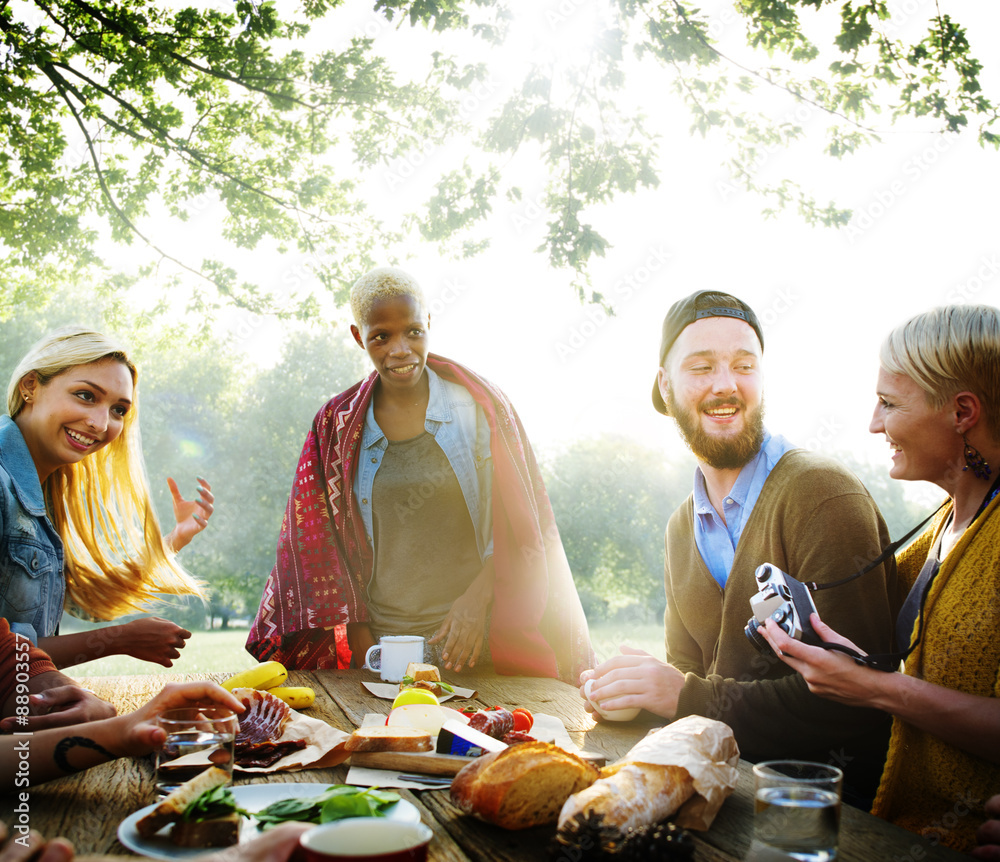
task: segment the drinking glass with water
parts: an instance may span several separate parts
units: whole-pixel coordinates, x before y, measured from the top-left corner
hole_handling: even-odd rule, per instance
[[[753,767],[755,786],[754,840],[758,856],[767,857],[767,850],[776,851],[788,858],[810,862],[832,862],[837,856],[843,772],[836,767],[803,761],[785,760],[760,762]]]
[[[158,796],[163,797],[210,767],[215,766],[232,774],[234,759],[234,739],[239,726],[235,713],[223,707],[186,707],[164,711],[158,718],[158,723],[166,732],[166,740],[157,755],[155,783]]]

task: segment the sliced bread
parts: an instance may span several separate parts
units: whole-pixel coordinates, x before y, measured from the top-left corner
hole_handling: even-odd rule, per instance
[[[227,772],[214,766],[207,769],[179,787],[162,800],[153,810],[135,824],[140,837],[149,838],[166,825],[178,819],[190,803],[203,793],[217,786],[228,783],[232,776]]]
[[[439,670],[435,665],[425,663],[411,662],[408,663],[405,675],[410,677],[415,681],[425,680],[433,682],[440,682],[441,678]]]
[[[430,733],[423,729],[400,726],[386,726],[379,725],[357,728],[345,743],[345,751],[404,751],[419,752],[432,750],[432,746]]]

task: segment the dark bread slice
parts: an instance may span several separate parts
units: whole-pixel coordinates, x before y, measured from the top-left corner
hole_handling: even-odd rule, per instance
[[[179,787],[162,800],[153,811],[141,818],[135,825],[140,837],[149,838],[166,825],[179,819],[189,804],[204,792],[212,788],[230,782],[231,775],[225,771],[214,766],[207,769]]]
[[[194,848],[232,846],[239,842],[241,816],[234,812],[226,816],[207,820],[186,822],[182,821],[174,823],[170,835],[171,842],[175,845],[183,847]]]

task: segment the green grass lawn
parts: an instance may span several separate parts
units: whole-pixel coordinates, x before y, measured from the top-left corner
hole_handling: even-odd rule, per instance
[[[246,629],[195,631],[182,651],[181,656],[170,669],[126,656],[113,656],[74,667],[69,673],[75,676],[120,676],[171,673],[198,674],[217,672],[236,672],[253,666],[257,662],[245,651]],[[618,646],[623,643],[645,650],[662,659],[665,655],[662,624],[649,624],[643,625],[601,624],[591,627],[591,637],[598,658],[602,661],[618,653]]]
[[[72,676],[123,676],[174,673],[191,674],[201,674],[230,671],[234,673],[253,666],[258,662],[244,649],[248,631],[244,628],[227,630],[195,631],[188,640],[180,656],[170,668],[121,655],[112,656],[73,667],[68,673]]]

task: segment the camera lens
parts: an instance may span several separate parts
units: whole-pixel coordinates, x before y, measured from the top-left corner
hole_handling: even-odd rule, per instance
[[[767,655],[772,653],[770,645],[758,630],[760,624],[755,617],[750,619],[745,627],[744,632],[746,636],[753,646],[762,654]]]

